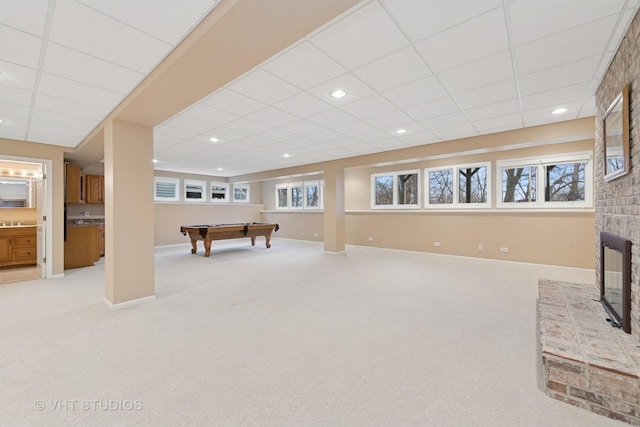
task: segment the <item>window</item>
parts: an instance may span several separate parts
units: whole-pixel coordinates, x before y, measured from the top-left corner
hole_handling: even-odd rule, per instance
[[[179,197],[178,188],[180,182],[178,178],[174,178],[154,177],[154,201],[179,201]]]
[[[303,208],[303,201],[304,197],[303,188],[303,183],[290,183],[289,188],[290,200],[289,207],[293,209],[299,209]]]
[[[501,190],[501,196],[498,202],[499,207],[554,207],[591,206],[592,192],[592,156],[590,152],[585,152],[534,159],[526,159],[502,161],[497,162],[498,176],[498,186]]]
[[[206,201],[206,183],[203,181],[186,180],[184,181],[185,201]]]
[[[249,198],[250,186],[247,184],[234,184],[233,189],[233,202],[239,202],[248,203],[250,199]]]
[[[277,184],[276,187],[276,209],[288,209],[288,184]]]
[[[304,209],[319,209],[323,207],[322,198],[322,181],[304,181]]]
[[[214,182],[210,182],[211,196],[211,202],[229,202],[229,183]]]
[[[485,207],[490,207],[490,189],[489,182],[490,168],[488,163],[479,163],[481,164],[463,165],[425,170],[426,207],[455,208],[468,207],[472,208]]]
[[[383,207],[400,208],[419,207],[419,193],[418,184],[419,180],[417,171],[404,171],[385,174],[376,174],[372,175],[372,193],[373,207]]]

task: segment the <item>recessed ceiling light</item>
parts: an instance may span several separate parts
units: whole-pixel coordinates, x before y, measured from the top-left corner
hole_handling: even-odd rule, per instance
[[[157,159],[153,159],[152,162],[154,163],[158,163],[158,160]]]
[[[4,122],[2,121],[4,120],[0,119],[0,123]]]
[[[215,137],[211,137],[210,136],[209,141],[214,142],[219,142],[219,139]]]
[[[404,134],[407,133],[407,129],[403,128],[400,128],[395,131],[396,133],[402,135],[400,134]]]
[[[282,155],[284,156],[283,157],[287,158],[291,157],[291,154],[286,153]]]
[[[218,169],[217,167],[217,171],[223,171],[224,169],[219,167]]]
[[[568,111],[568,109],[566,108],[558,108],[553,111],[552,110],[552,114],[557,115],[562,114]]]
[[[330,96],[337,99],[345,97],[347,93],[346,92],[345,90],[341,89],[337,88],[339,89],[334,89],[334,90],[330,92]]]

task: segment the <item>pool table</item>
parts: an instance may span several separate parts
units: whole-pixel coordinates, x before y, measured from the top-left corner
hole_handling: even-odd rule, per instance
[[[185,237],[188,233],[192,246],[191,254],[196,254],[197,250],[197,240],[203,240],[205,249],[205,257],[209,257],[211,244],[212,240],[219,240],[250,237],[252,246],[255,246],[255,240],[257,236],[265,236],[266,240],[266,247],[270,248],[270,242],[272,231],[278,231],[279,224],[261,223],[251,222],[253,223],[220,224],[208,225],[185,225],[180,227],[180,231]]]

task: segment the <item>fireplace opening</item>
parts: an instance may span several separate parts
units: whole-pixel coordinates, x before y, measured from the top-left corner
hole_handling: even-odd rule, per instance
[[[630,317],[631,299],[630,279],[631,273],[631,242],[619,237],[602,231],[600,235],[601,244],[600,259],[601,301],[610,318],[611,324],[617,327],[621,327],[624,332],[631,333]]]

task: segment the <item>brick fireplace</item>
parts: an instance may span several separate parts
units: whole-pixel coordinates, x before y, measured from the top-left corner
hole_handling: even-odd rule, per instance
[[[548,396],[633,425],[640,425],[640,12],[633,20],[612,62],[603,77],[596,93],[594,167],[595,230],[596,250],[595,257],[596,286],[540,280],[539,323],[542,358]],[[627,333],[619,328],[612,328],[607,322],[612,317],[599,301],[602,282],[601,268],[604,267],[601,235],[631,242],[630,300]],[[629,87],[629,99],[630,169],[628,174],[609,181],[604,181],[603,116],[609,106],[627,83]]]

